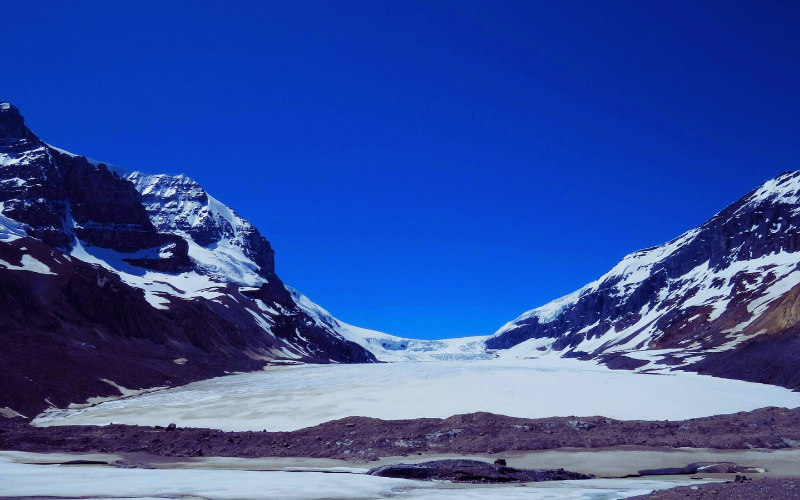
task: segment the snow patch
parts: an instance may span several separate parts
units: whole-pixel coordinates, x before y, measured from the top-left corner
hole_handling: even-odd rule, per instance
[[[8,407],[2,407],[4,408],[0,408],[0,416],[2,416],[6,418],[11,418],[20,417],[25,418],[25,416]]]
[[[0,259],[0,266],[4,266],[6,269],[18,271],[25,271],[34,272],[39,274],[52,275],[57,274],[52,272],[49,267],[28,254],[26,254],[21,257],[21,266],[13,265]]]
[[[0,240],[7,242],[15,241],[20,238],[27,236],[27,231],[31,228],[26,224],[22,223],[2,215],[4,208],[4,202],[0,202]]]

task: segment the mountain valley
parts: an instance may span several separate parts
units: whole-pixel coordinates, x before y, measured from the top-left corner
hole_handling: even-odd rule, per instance
[[[410,479],[368,477],[356,464],[377,462],[402,468],[427,460],[503,460],[488,469],[545,467],[529,463],[534,452],[587,453],[569,481],[552,481],[569,498],[621,498],[677,485],[733,479],[731,471],[745,470],[752,477],[772,477],[765,463],[787,477],[800,447],[797,427],[800,392],[800,171],[784,173],[751,191],[701,225],[660,246],[633,252],[603,276],[570,294],[529,311],[492,332],[470,337],[433,340],[411,339],[348,325],[278,278],[275,251],[259,230],[188,176],[146,173],[76,155],[45,143],[29,130],[17,108],[0,100],[0,480],[16,485],[12,496],[21,496],[25,486],[14,482],[15,470],[73,481],[75,497],[109,496],[96,478],[114,476],[132,497],[163,494],[228,499],[195,478],[193,468],[221,467],[246,484],[237,473],[263,469],[261,459],[300,460],[295,468],[273,461],[276,498],[330,498],[315,488],[319,473],[360,476],[342,480],[341,498],[352,498],[356,487],[368,498],[458,498],[465,490],[439,485],[421,487]],[[185,476],[165,474],[164,484],[182,484],[181,488],[144,489],[120,468],[184,467]],[[754,463],[718,468],[673,463],[676,450],[696,457],[735,452]],[[647,474],[631,474],[635,452],[653,452],[652,470],[674,469],[679,478],[655,481]],[[608,477],[587,479],[601,453],[618,453],[626,460]],[[66,470],[34,472],[33,462],[86,466],[86,477]],[[504,486],[508,498],[549,498],[546,486],[527,494]],[[286,478],[289,472],[309,477],[307,486]],[[469,493],[490,499],[496,490],[477,488]],[[36,490],[46,497],[53,492],[43,485]],[[165,457],[186,457],[177,466]]]

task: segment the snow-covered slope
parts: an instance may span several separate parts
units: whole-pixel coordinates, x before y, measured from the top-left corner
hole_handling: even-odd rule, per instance
[[[274,253],[266,240],[251,223],[241,218],[231,209],[206,193],[200,185],[185,175],[150,175],[139,172],[124,173],[123,177],[131,181],[142,196],[142,200],[151,221],[159,231],[180,236],[189,243],[189,256],[203,273],[221,280],[251,286],[259,286],[275,274],[274,265]]]
[[[568,295],[525,313],[500,328],[485,344],[492,349],[509,349],[508,354],[539,356],[550,354],[600,360],[618,368],[663,369],[678,367],[715,371],[722,368],[708,361],[727,359],[749,346],[752,354],[736,361],[749,378],[770,377],[779,371],[778,379],[785,376],[791,362],[781,356],[800,352],[795,327],[800,319],[797,297],[800,290],[800,175],[799,171],[785,173],[765,183],[700,226],[663,245],[632,253],[599,279]],[[781,345],[772,355],[773,374],[761,363],[747,367],[748,358],[767,356],[770,344]],[[781,383],[798,384],[800,379],[794,382],[782,379]]]

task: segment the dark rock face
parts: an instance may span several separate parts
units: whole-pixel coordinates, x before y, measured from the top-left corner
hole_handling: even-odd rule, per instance
[[[567,471],[563,469],[550,469],[532,470],[520,469],[474,460],[458,459],[456,460],[441,460],[426,462],[418,464],[394,464],[371,469],[367,474],[382,477],[400,478],[404,479],[449,481],[461,483],[515,483],[563,480],[591,479],[595,476]]]
[[[29,234],[53,246],[66,248],[70,243],[70,237],[64,233],[63,227],[66,216],[66,197],[62,190],[64,176],[57,168],[46,146],[24,125],[24,121],[16,108],[6,103],[0,103],[0,179],[0,200],[3,204],[2,214],[12,219],[29,224],[31,228]]]
[[[143,292],[126,284],[115,274],[101,267],[71,259],[31,238],[23,238],[8,244],[0,242],[0,259],[13,265],[22,265],[22,256],[30,256],[47,266],[52,274],[0,269],[0,407],[9,407],[30,418],[49,406],[47,400],[57,407],[84,401],[90,397],[119,395],[119,391],[103,379],[111,380],[127,389],[175,385],[223,374],[227,371],[244,371],[260,369],[266,361],[250,359],[243,350],[284,346],[282,342],[265,335],[250,315],[243,311],[236,315],[220,304],[203,299],[177,303],[174,309],[158,310],[146,301]],[[186,359],[183,364],[176,364],[175,359]]]
[[[656,363],[686,369],[711,368],[716,358],[732,360],[730,351],[744,350],[743,339],[749,337],[764,348],[772,341],[785,337],[797,338],[794,327],[800,320],[798,297],[800,291],[800,171],[785,173],[765,183],[725,209],[701,226],[663,245],[630,254],[603,277],[570,295],[527,313],[508,324],[486,342],[489,349],[506,349],[532,339],[543,339],[541,350],[560,351],[562,356],[601,360],[613,368],[634,369],[651,363],[623,354],[646,350],[675,349],[670,355],[664,355]],[[776,359],[768,382],[800,389],[800,377],[794,365]],[[742,358],[737,358],[738,365],[727,370],[728,376],[751,380],[753,368]],[[792,351],[779,356],[786,359],[796,358],[800,353],[794,342],[788,339],[780,341]],[[698,356],[706,362],[694,364]],[[726,371],[715,367],[714,374]]]
[[[0,102],[0,116],[3,116],[0,120],[0,140],[17,142],[20,141],[26,141],[30,144],[39,144],[39,139],[24,125],[24,119],[17,108],[5,102]]]
[[[142,195],[136,188],[144,176],[127,173],[48,146],[27,129],[17,109],[0,100],[0,350],[0,409],[7,407],[30,418],[52,405],[59,407],[97,397],[117,396],[120,392],[112,383],[131,390],[181,384],[236,371],[258,370],[274,359],[314,362],[376,362],[375,356],[304,313],[274,271],[274,252],[255,227],[206,194],[199,185],[184,176],[149,176]],[[190,255],[190,248],[204,247],[200,255],[212,254],[209,263]],[[88,253],[105,265],[90,264],[75,257]],[[15,227],[13,237],[7,237],[9,222]],[[256,287],[242,287],[248,282],[257,282]]]
[[[648,361],[630,358],[622,355],[613,355],[605,355],[600,358],[608,368],[618,370],[620,369],[625,370],[632,370],[647,365]]]
[[[704,374],[718,377],[736,379],[759,383],[771,384],[794,389],[800,389],[800,328],[795,326],[777,334],[758,336],[749,340],[736,349],[707,356],[702,360],[690,365],[688,369]]]
[[[3,204],[2,215],[27,224],[33,229],[28,234],[54,247],[70,251],[76,236],[84,245],[111,249],[125,253],[168,245],[173,253],[163,262],[154,262],[160,259],[133,261],[147,267],[176,271],[190,268],[186,242],[174,236],[157,232],[142,204],[141,197],[132,184],[112,173],[102,164],[96,167],[82,157],[68,155],[48,146],[27,129],[17,109],[9,105],[0,108],[0,153],[6,157],[0,169],[0,200]]]

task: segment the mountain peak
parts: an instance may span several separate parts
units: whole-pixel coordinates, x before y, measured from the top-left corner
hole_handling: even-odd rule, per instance
[[[25,126],[24,119],[20,114],[18,109],[6,101],[0,101],[0,140],[6,139],[37,140],[36,136]]]

